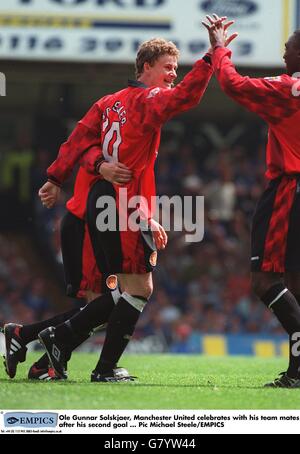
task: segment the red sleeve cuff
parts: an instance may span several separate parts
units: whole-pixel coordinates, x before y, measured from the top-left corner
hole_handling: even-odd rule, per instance
[[[48,175],[47,180],[53,184],[59,187],[60,188],[62,187],[62,183],[57,180],[56,178],[51,175]]]
[[[232,54],[232,51],[225,47],[218,46],[214,49],[212,57],[212,62],[214,69],[219,69],[219,66],[221,61],[223,57],[228,56],[230,59]]]
[[[89,173],[96,175],[98,175],[97,168],[99,161],[103,160],[103,156],[100,147],[95,145],[91,147],[85,152],[80,160],[80,165],[85,168],[85,170]]]
[[[204,55],[203,59],[205,62],[211,66],[212,64],[212,59],[211,61],[212,55],[212,54],[208,52]]]
[[[100,167],[101,165],[105,162],[107,161],[103,158],[99,158],[95,163],[95,167],[94,165],[95,170],[95,174],[98,175],[102,175],[99,173]]]

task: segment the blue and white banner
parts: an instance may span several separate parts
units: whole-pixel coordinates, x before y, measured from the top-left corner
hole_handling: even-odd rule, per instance
[[[72,434],[92,434],[105,435],[99,440],[104,444],[98,446],[108,449],[122,449],[134,452],[138,448],[200,448],[204,445],[199,435],[208,434],[299,434],[299,410],[213,410],[209,409],[204,410],[104,410],[55,410],[55,421],[51,426],[46,424],[42,426],[39,422],[42,412],[22,411],[23,419],[32,421],[31,425],[24,425],[20,423],[19,411],[1,411],[0,418],[0,434],[39,434],[43,433]],[[175,439],[167,435],[177,434]],[[118,434],[124,434],[126,437],[119,438]],[[146,436],[137,438],[133,435],[142,435]],[[187,436],[192,434],[192,438]]]
[[[6,412],[4,415],[4,427],[9,429],[18,427],[23,428],[42,428],[49,427],[53,428],[57,426],[58,422],[58,417],[57,413],[51,412]]]
[[[0,9],[0,59],[22,59],[72,61],[114,62],[118,63],[134,61],[137,47],[140,42],[155,36],[161,36],[177,43],[181,51],[181,63],[191,64],[208,49],[207,33],[201,22],[206,15],[215,12],[220,15],[225,15],[236,20],[232,30],[239,32],[239,37],[232,45],[234,60],[237,64],[249,66],[282,66],[283,45],[294,25],[295,0],[189,0],[185,3],[181,0],[1,0]]]

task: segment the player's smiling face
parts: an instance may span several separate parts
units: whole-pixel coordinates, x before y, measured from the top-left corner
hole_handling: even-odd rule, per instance
[[[177,73],[176,73],[178,66],[177,57],[169,55],[165,54],[167,55],[163,55],[156,60],[152,66],[148,63],[144,63],[144,72],[145,82],[147,86],[154,86],[162,88],[172,88],[174,82],[177,77]]]
[[[300,72],[300,46],[299,39],[296,38],[296,35],[292,35],[289,39],[285,45],[285,52],[283,58],[285,62],[288,75],[292,75],[296,72]]]

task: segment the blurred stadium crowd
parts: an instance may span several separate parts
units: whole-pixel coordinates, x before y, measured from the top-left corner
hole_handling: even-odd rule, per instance
[[[141,338],[148,335],[159,334],[169,347],[188,338],[193,332],[206,333],[283,333],[270,311],[265,310],[250,292],[249,272],[250,268],[249,256],[250,228],[251,218],[258,198],[265,184],[264,175],[264,152],[266,132],[263,124],[254,120],[248,123],[242,121],[235,127],[210,123],[199,124],[194,118],[194,122],[173,121],[165,128],[156,168],[157,195],[205,195],[205,239],[198,243],[186,243],[184,239],[185,232],[169,232],[169,242],[166,250],[159,254],[158,266],[155,275],[155,289],[151,302],[144,312],[134,337]],[[64,204],[71,194],[74,179],[68,183],[64,189],[61,202],[55,209],[47,210],[42,207],[37,197],[37,190],[45,180],[45,171],[57,152],[56,144],[48,147],[44,136],[38,128],[44,143],[25,135],[19,137],[15,149],[2,154],[0,200],[2,212],[10,213],[10,220],[5,215],[1,222],[2,230],[11,231],[22,224],[41,250],[48,262],[58,269],[58,275],[62,276],[62,268],[59,241],[59,230],[60,220],[65,211]],[[24,258],[13,237],[8,241],[7,237],[0,236],[0,323],[12,321],[28,323],[47,317],[60,309],[48,293],[46,280]],[[65,139],[61,127],[56,136],[56,140]],[[52,266],[51,276],[56,276]],[[60,284],[63,290],[62,278]]]

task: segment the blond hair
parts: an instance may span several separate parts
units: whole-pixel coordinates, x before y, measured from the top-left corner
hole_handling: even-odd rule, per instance
[[[138,49],[137,54],[135,65],[135,70],[136,78],[139,78],[143,72],[144,67],[144,63],[146,62],[153,66],[160,56],[167,55],[175,56],[178,60],[180,54],[178,49],[175,44],[171,41],[167,41],[161,38],[154,38],[144,42],[140,45]]]

